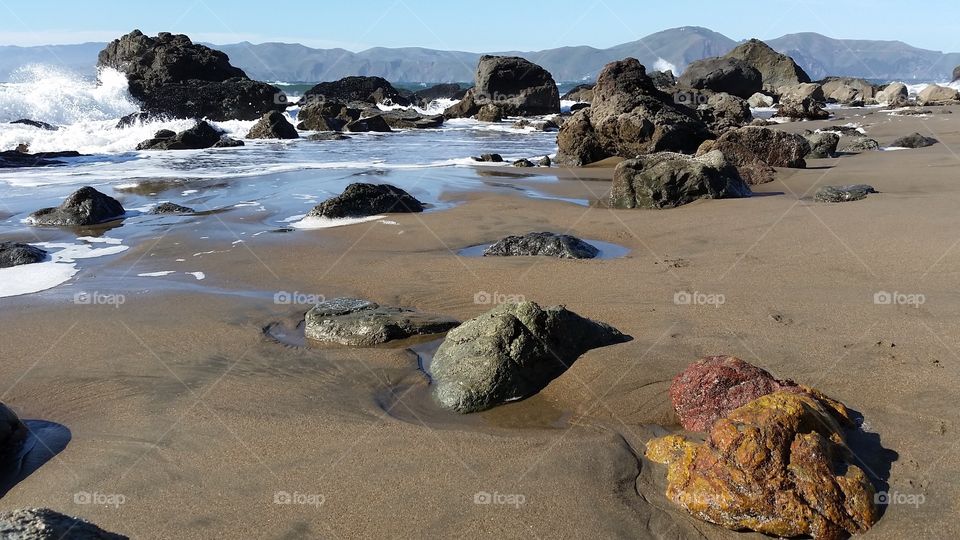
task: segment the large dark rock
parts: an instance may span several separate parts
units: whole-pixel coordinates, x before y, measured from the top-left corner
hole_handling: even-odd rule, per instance
[[[391,83],[380,77],[358,76],[350,76],[337,81],[320,83],[306,92],[300,102],[302,105],[314,102],[322,102],[359,103],[410,106],[410,100],[403,96]]]
[[[306,314],[305,332],[306,337],[316,342],[350,346],[369,347],[416,336],[444,333],[460,324],[457,320],[439,315],[423,313],[405,308],[383,306],[366,300],[347,298],[339,298],[318,304]]]
[[[162,33],[153,39],[136,30],[107,45],[99,54],[98,65],[114,68],[127,75],[131,95],[142,103],[145,112],[181,118],[208,118],[215,121],[238,120],[255,120],[270,111],[284,111],[287,105],[285,95],[276,87],[249,79],[242,70],[231,65],[225,53],[194,43],[186,36]]]
[[[692,109],[675,104],[671,96],[657,89],[638,60],[632,58],[608,64],[601,72],[594,90],[594,99],[591,107],[577,112],[563,124],[558,135],[558,163],[567,166],[580,166],[614,156],[632,158],[642,154],[665,151],[692,153],[706,140],[712,138],[710,131]]]
[[[611,206],[617,208],[634,208],[657,209],[673,208],[701,199],[740,198],[751,196],[751,191],[741,177],[736,168],[729,163],[721,152],[713,151],[699,157],[694,157],[668,152],[639,156],[635,159],[623,161],[615,168],[611,194]]]
[[[780,87],[789,86],[812,82],[810,78],[798,64],[790,57],[779,53],[760,40],[752,39],[736,47],[724,57],[744,61],[761,73],[763,88],[767,91],[780,95]]]
[[[425,107],[434,101],[441,99],[462,99],[467,91],[456,83],[443,83],[415,92],[411,98],[411,101],[416,103],[423,107]]]
[[[78,152],[74,151],[52,152],[40,152],[32,154],[15,150],[0,152],[0,169],[5,168],[39,167],[44,166],[61,165],[66,163],[60,158],[70,158],[83,156]]]
[[[302,106],[298,114],[299,123],[297,127],[302,130],[325,131],[342,131],[347,124],[360,119],[361,110],[353,108],[335,101],[326,101],[312,100]]]
[[[432,395],[442,408],[464,414],[482,411],[502,404],[534,395],[563,373],[583,354],[592,349],[624,342],[630,339],[611,326],[584,318],[562,307],[542,308],[533,301],[502,305],[450,331],[432,360],[430,371],[433,381]]]
[[[484,257],[501,256],[544,256],[568,259],[593,259],[600,253],[597,248],[575,237],[569,235],[546,232],[539,232],[518,236],[509,236],[499,241],[484,251]]]
[[[125,210],[117,200],[102,193],[91,187],[86,186],[71,194],[59,207],[42,209],[28,215],[27,222],[33,225],[60,226],[88,226],[118,219],[125,215]]]
[[[939,142],[936,138],[927,137],[919,133],[915,133],[911,135],[899,138],[890,144],[891,147],[909,148],[915,149],[928,147],[938,143]]]
[[[682,88],[690,88],[725,93],[746,99],[763,89],[763,82],[760,72],[744,61],[731,58],[709,58],[692,62],[677,81],[677,85]]]
[[[390,185],[382,185],[363,183],[355,183],[348,186],[342,194],[326,201],[317,206],[309,213],[309,217],[346,218],[365,217],[391,213],[418,213],[424,210],[423,204],[404,190]]]
[[[10,124],[21,125],[26,125],[40,129],[48,131],[57,131],[60,129],[59,127],[45,122],[27,119],[21,119],[10,122]]]
[[[27,244],[10,242],[0,242],[0,268],[7,268],[16,266],[41,262],[46,259],[47,253],[45,250]]]
[[[560,113],[560,98],[559,91],[551,74],[539,66],[519,57],[504,57],[486,55],[480,58],[475,77],[475,87],[467,93],[461,102],[447,110],[444,114],[449,118],[475,116],[484,105],[492,104],[497,106],[505,116],[526,116],[556,114]]]
[[[108,532],[83,519],[62,514],[46,508],[33,508],[29,509],[19,509],[0,513],[0,533],[5,540],[128,540],[127,536]]]
[[[419,113],[415,110],[400,110],[385,112],[380,115],[391,129],[437,129],[443,126],[444,120],[444,115],[424,115]]]
[[[295,139],[299,138],[299,134],[292,124],[288,120],[287,115],[276,111],[272,111],[265,114],[251,129],[245,138],[252,139]]]
[[[719,93],[709,97],[706,103],[697,107],[697,114],[709,127],[714,133],[719,135],[731,129],[739,128],[752,122],[753,117],[749,103],[745,99],[725,93]]]
[[[20,420],[14,412],[1,402],[0,405],[0,461],[5,461],[17,453],[28,433],[28,429]]]
[[[156,133],[153,138],[142,142],[137,146],[137,150],[190,150],[211,148],[217,145],[225,136],[224,132],[214,127],[205,121],[200,121],[192,127],[179,133],[175,133],[170,130],[161,130]]]
[[[385,118],[379,114],[351,122],[344,126],[344,130],[350,132],[391,132],[392,130]]]

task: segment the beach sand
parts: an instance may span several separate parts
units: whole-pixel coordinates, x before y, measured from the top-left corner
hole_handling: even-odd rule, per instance
[[[0,509],[44,506],[92,520],[103,528],[138,538],[333,538],[405,537],[602,538],[761,538],[698,522],[664,498],[665,469],[642,458],[647,439],[679,428],[666,391],[672,378],[701,355],[729,354],[823,391],[863,415],[868,436],[851,443],[860,465],[887,482],[890,493],[925,495],[921,505],[892,504],[867,538],[954,537],[960,534],[960,448],[956,382],[960,373],[960,212],[960,113],[908,119],[862,109],[831,121],[783,126],[791,131],[859,121],[882,145],[916,130],[942,140],[934,147],[811,161],[807,170],[781,170],[776,182],[757,187],[752,199],[703,201],[670,211],[630,211],[491,193],[457,193],[453,209],[342,228],[258,236],[228,250],[193,258],[214,243],[229,246],[244,210],[170,230],[81,276],[65,290],[111,290],[127,276],[171,268],[177,258],[192,258],[189,270],[205,272],[206,280],[176,277],[182,285],[127,291],[121,306],[9,298],[0,312],[3,400],[23,418],[53,421],[71,429],[68,448],[0,499]],[[458,417],[434,408],[416,356],[403,345],[373,349],[309,349],[280,344],[263,333],[271,322],[295,325],[309,307],[274,303],[280,290],[304,295],[355,296],[468,319],[491,308],[475,300],[519,296],[612,324],[634,340],[587,353],[538,396],[477,415]],[[490,259],[457,257],[458,249],[541,229],[627,246],[630,256],[612,260]],[[560,182],[536,185],[566,198],[597,201],[609,191],[610,168],[559,171]],[[881,192],[862,201],[831,206],[811,201],[817,186],[868,183]],[[922,305],[876,305],[875,293],[923,294]],[[485,169],[480,174],[521,187],[532,179],[508,169]],[[120,505],[76,504],[75,493],[123,495]],[[716,305],[676,305],[678,291],[712,297]]]

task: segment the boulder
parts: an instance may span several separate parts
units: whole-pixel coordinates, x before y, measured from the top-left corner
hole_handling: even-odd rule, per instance
[[[776,100],[771,96],[758,92],[749,97],[747,101],[750,107],[757,108],[768,108],[773,106]]]
[[[847,103],[854,99],[850,96],[856,96],[861,102],[876,97],[876,88],[869,82],[863,79],[850,77],[828,77],[818,82],[823,88],[824,94],[829,97],[835,94],[847,97],[847,101],[841,101],[837,99],[838,103]]]
[[[442,83],[423,90],[416,91],[411,97],[410,101],[415,103],[424,108],[434,101],[441,99],[462,99],[466,92],[458,83]]]
[[[823,186],[814,194],[814,200],[818,202],[825,202],[834,203],[856,201],[864,199],[870,194],[877,193],[873,187],[868,185],[861,184],[859,185],[835,186]]]
[[[27,244],[11,242],[0,242],[0,268],[7,268],[15,266],[38,263],[44,261],[48,253],[44,250]]]
[[[809,97],[801,98],[790,96],[790,97],[782,97],[775,116],[803,120],[821,120],[829,118],[830,114],[822,107],[821,102]]]
[[[199,121],[195,126],[179,133],[175,133],[170,130],[161,130],[156,133],[153,138],[142,142],[137,146],[137,150],[190,150],[211,148],[217,145],[226,134],[205,121]]]
[[[917,103],[922,106],[945,104],[955,104],[960,98],[960,93],[956,90],[952,88],[935,85],[930,85],[919,93],[917,99]]]
[[[520,168],[531,168],[537,166],[532,162],[526,158],[522,158],[513,162],[512,166]]]
[[[348,140],[353,137],[334,132],[321,132],[309,136],[307,140],[314,141],[331,141]]]
[[[301,105],[315,102],[364,103],[374,105],[378,104],[407,106],[411,105],[410,100],[405,97],[387,81],[381,77],[359,76],[351,76],[332,82],[323,82],[306,91],[300,101]]]
[[[831,132],[818,132],[805,136],[811,147],[810,153],[805,157],[817,159],[832,158],[836,154],[837,148],[841,138],[838,134]]]
[[[477,102],[474,95],[475,89],[471,88],[465,94],[461,100],[444,110],[444,116],[446,119],[469,118],[474,117],[480,110],[481,106]]]
[[[552,165],[552,161],[550,157],[548,156],[544,156],[537,162],[538,166],[543,167],[551,167]]]
[[[732,58],[708,58],[691,63],[677,81],[677,85],[682,88],[691,88],[726,93],[746,99],[763,89],[763,82],[760,72],[744,61]]]
[[[649,75],[654,84],[654,86],[664,92],[668,92],[677,85],[677,80],[672,70],[668,70],[666,71],[654,71],[649,73]]]
[[[4,151],[0,152],[0,169],[7,168],[40,167],[45,166],[62,165],[66,163],[60,159],[65,158],[81,157],[83,155],[75,151],[53,152],[40,152],[31,154],[27,152],[18,150]]]
[[[777,391],[758,398],[736,409],[713,423],[704,442],[695,442],[676,434],[647,442],[646,457],[652,461],[668,465],[666,497],[696,517],[735,531],[749,530],[776,537],[810,536],[820,539],[838,539],[866,532],[879,518],[874,489],[865,473],[854,462],[854,457],[846,448],[846,436],[853,423],[846,409],[831,399],[826,401],[802,392]]]
[[[484,154],[479,157],[472,158],[479,162],[500,163],[504,161],[500,154]]]
[[[560,113],[560,95],[556,84],[551,74],[539,66],[519,57],[506,57],[486,55],[480,58],[475,77],[474,100],[481,107],[488,104],[498,105],[505,116],[530,116]]]
[[[534,256],[545,256],[566,259],[591,259],[599,255],[599,249],[573,236],[546,232],[539,232],[518,236],[508,236],[487,249],[483,253],[483,257]]]
[[[169,202],[165,202],[158,205],[151,210],[150,214],[160,215],[173,214],[177,215],[188,214],[193,214],[197,212],[194,209]]]
[[[93,524],[80,518],[65,515],[46,508],[32,508],[12,510],[0,513],[0,530],[6,540],[128,540],[127,536],[107,532]]]
[[[879,103],[892,105],[904,103],[909,98],[909,92],[907,86],[902,83],[895,82],[888,85],[877,94],[876,98]]]
[[[611,326],[584,318],[562,307],[542,308],[533,301],[501,305],[449,332],[432,360],[430,372],[433,382],[432,395],[442,408],[464,414],[483,411],[505,403],[529,397],[537,393],[562,374],[582,355],[592,349],[624,342],[630,339]]]
[[[718,139],[712,149],[720,150],[729,161],[736,166],[747,165],[759,161],[773,167],[806,168],[804,157],[810,153],[810,145],[802,135],[790,133],[765,127],[746,126],[738,129],[728,131]]]
[[[297,128],[301,130],[324,131],[342,131],[347,124],[360,119],[361,111],[347,106],[338,102],[313,100],[301,107],[297,117],[299,122]]]
[[[750,123],[753,119],[749,103],[743,99],[729,94],[721,93],[710,96],[707,103],[699,106],[696,111],[702,121],[716,134],[722,134],[728,130],[741,127]]]
[[[414,110],[400,110],[385,112],[380,115],[391,129],[437,129],[443,126],[444,120],[443,115],[424,115]]]
[[[503,110],[497,105],[489,103],[482,106],[476,115],[476,120],[483,122],[497,123],[503,121]]]
[[[842,136],[837,150],[844,153],[856,153],[873,150],[878,150],[881,148],[877,140],[861,135]]]
[[[828,94],[828,102],[840,104],[855,107],[861,107],[865,105],[866,99],[863,93],[859,89],[846,85],[838,85],[832,92]]]
[[[615,156],[632,158],[638,155],[664,151],[692,153],[704,141],[712,137],[708,128],[691,109],[674,103],[671,97],[656,88],[639,61],[631,58],[609,64],[601,71],[594,89],[594,100],[590,108],[578,111],[563,124],[558,135],[559,150],[556,161],[563,166],[580,166]]]
[[[340,298],[316,304],[305,316],[305,333],[307,338],[319,343],[361,347],[369,347],[416,336],[429,335],[443,333],[459,325],[459,321],[444,316],[422,313],[412,309],[384,306],[365,300],[349,298]]]
[[[937,139],[925,136],[919,133],[915,133],[911,135],[899,138],[890,144],[891,147],[909,148],[913,149],[929,147],[939,142]]]
[[[17,125],[26,125],[40,129],[48,131],[57,131],[60,129],[59,127],[45,122],[27,119],[18,119],[20,120],[11,121],[10,124]]]
[[[226,135],[222,135],[219,141],[215,144],[214,144],[213,148],[230,148],[241,147],[246,146],[244,142],[240,140],[231,138]]]
[[[669,152],[650,154],[621,162],[615,169],[611,194],[611,207],[624,208],[660,209],[677,207],[701,199],[739,198],[751,196],[751,192],[734,166],[727,161],[723,153],[715,150],[698,157],[693,157]]]
[[[91,187],[86,186],[71,194],[59,207],[41,209],[29,215],[26,220],[30,225],[57,226],[90,226],[122,218],[126,212],[117,200],[102,193]]]
[[[349,123],[344,127],[345,131],[352,132],[392,132],[392,130],[383,116],[378,114],[378,115],[360,119]]]
[[[289,121],[286,114],[274,111],[265,114],[251,129],[245,138],[252,139],[296,139],[300,137],[295,127]]]
[[[394,186],[363,183],[355,183],[349,185],[342,194],[326,201],[315,207],[308,215],[309,217],[340,218],[350,218],[365,217],[391,213],[416,213],[423,212],[424,208],[422,203],[405,191]]]
[[[594,84],[582,84],[573,88],[561,97],[561,101],[574,101],[584,103],[590,103],[593,99],[593,92]]]
[[[778,53],[761,40],[752,39],[735,48],[724,56],[727,58],[736,59],[747,63],[761,74],[763,89],[769,92],[775,92],[783,86],[793,86],[811,82],[810,77],[788,56]]]
[[[826,95],[822,86],[816,83],[803,83],[799,84],[785,85],[778,88],[777,92],[781,99],[786,99],[801,100],[809,98],[817,102],[822,103],[826,101]]]
[[[14,456],[19,450],[28,433],[28,429],[20,420],[14,412],[1,402],[0,404],[0,460],[5,461]],[[0,527],[0,531],[4,530]]]
[[[255,120],[270,111],[283,111],[287,108],[286,96],[276,87],[249,79],[242,70],[231,65],[225,53],[193,43],[187,36],[161,33],[153,39],[136,30],[112,42],[99,54],[98,66],[115,68],[127,75],[130,94],[142,103],[144,112],[181,118],[207,118],[214,121],[239,120]]]

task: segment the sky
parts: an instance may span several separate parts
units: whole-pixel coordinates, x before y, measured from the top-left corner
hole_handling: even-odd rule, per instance
[[[675,1],[607,0],[486,0],[482,2],[446,2],[439,0],[330,0],[267,2],[260,0],[179,0],[145,1],[123,0],[0,0],[0,45],[37,45],[108,41],[137,28],[150,35],[163,31],[187,34],[196,41],[225,44],[247,41],[258,43],[271,41],[297,43],[323,48],[341,47],[355,52],[375,46],[390,47],[416,46],[436,49],[481,52],[517,50],[532,51],[571,45],[587,45],[604,48],[636,40],[658,31],[681,26],[704,26],[736,40],[751,38],[770,39],[797,32],[816,32],[837,38],[899,40],[918,47],[949,52],[960,52],[960,34],[957,30],[960,6],[956,0],[925,0],[922,10],[909,8],[902,1],[796,0]]]

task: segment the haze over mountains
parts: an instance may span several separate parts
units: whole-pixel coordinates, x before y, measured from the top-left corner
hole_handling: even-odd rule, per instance
[[[269,43],[259,44],[239,43],[227,45],[212,45],[229,55],[233,64],[243,68],[252,78],[267,81],[294,81],[315,82],[333,80],[352,75],[380,76],[395,82],[462,82],[471,80],[480,55],[475,53],[414,48],[375,48],[356,53],[342,49],[314,49],[299,44]],[[767,41],[775,49],[791,56],[816,80],[832,74],[882,80],[933,81],[950,80],[953,69],[960,63],[960,54],[919,49],[898,41],[847,40],[835,39],[813,33],[798,33]],[[636,41],[605,49],[583,46],[565,47],[534,52],[502,51],[492,53],[521,56],[541,65],[551,72],[558,81],[593,80],[604,64],[627,57],[635,57],[650,69],[674,68],[680,72],[694,60],[725,54],[739,43],[710,29],[698,27],[682,27],[655,33]],[[15,69],[25,64],[36,63],[60,65],[85,74],[93,75],[97,54],[106,44],[100,43],[41,47],[0,46],[0,80],[8,80]]]

